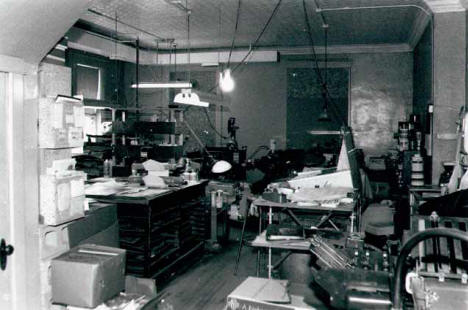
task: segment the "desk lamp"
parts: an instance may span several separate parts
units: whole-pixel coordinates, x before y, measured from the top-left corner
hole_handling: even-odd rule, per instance
[[[212,165],[211,172],[216,174],[220,174],[224,173],[228,171],[232,168],[232,165],[228,162],[224,160],[219,160],[218,162],[217,160],[213,166]]]

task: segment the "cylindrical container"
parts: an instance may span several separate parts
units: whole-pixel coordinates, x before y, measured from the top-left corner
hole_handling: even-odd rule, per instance
[[[106,159],[103,164],[103,173],[104,177],[110,177],[111,175],[110,176],[111,169],[111,165],[109,159]]]
[[[424,184],[424,161],[420,154],[416,154],[412,156],[411,168],[412,172],[411,173],[411,186],[423,186]]]
[[[222,190],[218,190],[216,193],[216,207],[219,209],[223,207],[224,197],[223,192]]]
[[[408,122],[399,122],[398,129],[398,135],[399,149],[400,151],[404,151],[409,150],[410,146],[409,137],[409,126]]]
[[[399,150],[401,151],[405,151],[409,150],[409,140],[407,136],[406,137],[400,136],[399,139]]]
[[[216,207],[217,203],[217,192],[215,191],[211,191],[211,205],[212,209],[214,207]]]
[[[198,182],[198,176],[197,172],[193,171],[190,174],[190,181],[193,182]]]

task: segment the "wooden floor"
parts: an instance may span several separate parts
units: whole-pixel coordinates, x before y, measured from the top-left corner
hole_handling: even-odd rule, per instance
[[[237,226],[231,229],[229,244],[223,246],[219,253],[206,253],[200,261],[190,267],[184,272],[178,275],[161,289],[158,286],[158,292],[165,302],[164,310],[220,310],[225,309],[226,301],[226,297],[240,284],[249,276],[256,276],[256,265],[257,253],[255,249],[244,245],[237,274],[238,275],[234,275],[235,264],[238,247],[238,242],[240,235],[240,230]],[[290,275],[289,279],[290,289],[296,295],[307,296],[317,310],[328,309],[323,304],[307,286],[305,280],[297,283],[292,279],[299,279],[299,276],[294,275]],[[267,277],[266,256],[262,256],[260,272],[260,277]],[[246,234],[245,239],[252,240],[256,236],[255,229],[250,229]],[[277,277],[285,279],[284,277],[278,274]]]
[[[249,276],[255,276],[255,271],[256,253],[250,248],[244,246],[238,272],[235,277],[234,272],[238,243],[232,242],[221,249],[220,253],[212,254],[205,254],[201,261],[190,268],[184,274],[179,275],[166,286],[161,291],[167,304],[172,306],[174,310],[217,310],[224,309],[227,295],[231,292],[244,280]]]

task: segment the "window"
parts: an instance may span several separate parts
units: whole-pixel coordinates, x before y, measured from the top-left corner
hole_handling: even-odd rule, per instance
[[[322,122],[319,118],[324,109],[324,101],[321,88],[317,78],[317,74],[315,70],[311,68],[292,68],[287,70],[287,147],[306,150],[318,148],[325,153],[338,154],[341,146],[341,136],[331,133],[340,131],[343,119],[347,123],[348,115],[349,68],[327,68],[327,84],[332,103],[328,104],[328,114],[331,120],[327,122]],[[329,132],[332,134],[324,135],[323,132]],[[314,132],[321,132],[321,135],[314,134]]]
[[[71,49],[67,49],[66,60],[66,64],[72,69],[72,95],[83,95],[85,105],[93,106],[108,107],[114,106],[125,100],[118,97],[124,97],[121,91],[123,87],[121,79],[123,78],[121,72],[123,65],[119,62],[114,61],[102,56]]]
[[[84,98],[91,99],[100,100],[104,100],[103,96],[104,94],[103,87],[103,83],[101,71],[103,71],[100,68],[88,65],[78,63],[76,66],[76,82],[75,95],[83,95]]]

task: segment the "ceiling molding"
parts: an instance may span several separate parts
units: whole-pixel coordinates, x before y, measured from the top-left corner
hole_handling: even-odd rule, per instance
[[[4,55],[0,55],[0,71],[12,73],[23,74],[32,74],[36,73],[38,69],[37,65],[35,65],[28,63],[22,59],[20,58]]]
[[[135,62],[135,48],[96,37],[80,29],[72,28],[68,33],[68,47],[71,48],[129,62]],[[403,43],[401,44],[378,44],[370,45],[366,44],[358,45],[333,45],[327,47],[327,54],[345,54],[368,53],[397,53],[412,52],[412,48],[409,44]],[[311,54],[311,48],[306,46],[299,47],[281,47],[261,48],[257,49],[248,57],[247,62],[274,62],[278,61],[278,53],[285,55],[304,55]],[[213,63],[227,63],[229,56],[229,51],[225,50],[209,50],[190,53],[190,63],[194,64]],[[167,53],[159,53],[147,51],[140,51],[140,63],[143,65],[150,65],[154,64],[167,65],[170,63],[170,58],[174,63],[174,55]],[[232,52],[231,58],[231,62],[235,63],[241,61],[249,51],[248,49],[237,49]],[[188,60],[187,53],[177,53],[177,64],[187,64]],[[322,55],[326,52],[324,46],[317,46],[315,49],[316,54]],[[117,55],[114,53],[117,47]]]
[[[421,38],[426,28],[430,22],[431,21],[431,17],[425,14],[420,14],[414,23],[410,34],[408,40],[408,44],[411,48],[413,51],[416,46]]]
[[[381,44],[345,45],[336,45],[328,46],[327,51],[328,54],[345,54],[368,53],[395,53],[412,52],[413,50],[409,44],[403,43],[401,44]],[[296,47],[294,48],[279,48],[278,52],[283,55],[290,55],[311,54],[311,47]],[[316,54],[325,54],[325,47],[319,46],[315,48]]]
[[[227,63],[229,60],[229,51],[223,51],[211,50],[213,51],[197,52],[190,52],[190,63],[193,64],[220,63]],[[250,54],[244,62],[278,62],[278,53],[276,49],[263,49],[261,50],[257,49]],[[247,48],[242,50],[236,50],[232,52],[230,62],[233,63],[238,63],[243,60],[249,51]],[[168,65],[170,64],[170,59],[174,64],[174,55],[171,56],[169,53],[160,53],[156,58],[155,64]],[[176,60],[177,64],[188,64],[188,53],[176,53]]]
[[[424,0],[427,5],[428,5],[432,12],[437,13],[443,13],[452,12],[465,11],[465,9],[460,0]]]

